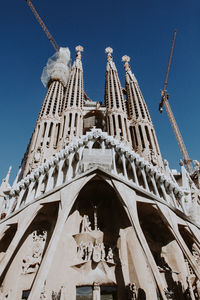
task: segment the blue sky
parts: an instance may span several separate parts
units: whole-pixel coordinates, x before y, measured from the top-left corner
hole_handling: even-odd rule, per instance
[[[85,90],[89,97],[95,101],[103,101],[106,59],[104,48],[111,46],[114,50],[113,56],[117,67],[122,84],[124,85],[124,72],[121,58],[125,53],[131,57],[131,67],[137,79],[149,109],[156,131],[163,158],[168,160],[172,168],[180,168],[178,163],[181,156],[170,124],[165,111],[161,116],[158,110],[158,104],[160,100],[160,89],[162,88],[165,76],[174,28],[178,30],[172,65],[169,77],[168,90],[170,97],[170,103],[191,158],[200,160],[199,117],[200,108],[199,83],[200,77],[200,0],[194,0],[127,0],[97,1],[87,0],[83,1],[49,0],[31,0],[59,46],[69,46],[73,60],[75,54],[74,47],[80,44],[85,48],[83,55],[84,79]],[[47,60],[55,52],[27,5],[25,0],[12,1],[2,1],[0,13],[1,56],[0,89],[1,100],[0,135],[0,178],[5,177],[9,165],[13,166],[11,180],[15,176],[35,125],[36,120],[46,92],[40,80],[42,70]]]

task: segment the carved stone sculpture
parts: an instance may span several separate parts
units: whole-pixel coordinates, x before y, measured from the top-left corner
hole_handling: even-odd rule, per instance
[[[83,233],[84,232],[91,232],[92,231],[91,226],[91,222],[89,221],[89,217],[86,215],[83,216],[82,224],[82,228],[81,232]]]
[[[100,244],[96,243],[98,244],[95,244],[93,251],[93,255],[92,257],[94,262],[98,263],[99,262],[100,262],[102,257],[101,248]]]
[[[105,248],[104,243],[102,243],[100,244],[101,254],[101,260],[104,261],[105,259]]]
[[[52,292],[52,300],[60,300],[61,296],[61,289],[58,293],[53,291]]]
[[[88,261],[91,260],[93,251],[93,246],[92,242],[89,242],[87,246],[87,259]]]
[[[31,255],[27,255],[27,257],[23,259],[22,270],[22,274],[28,274],[35,273],[39,267],[41,261],[44,248],[47,235],[47,232],[45,231],[39,231],[39,230],[33,232],[32,237],[33,242],[32,253]]]
[[[192,253],[194,257],[196,262],[197,262],[198,265],[200,265],[200,250],[196,244],[194,243],[193,242],[192,249]]]
[[[114,257],[113,252],[111,247],[108,248],[108,251],[105,251],[105,247],[104,243],[98,243],[96,242],[94,246],[90,240],[89,242],[85,242],[81,241],[81,242],[77,248],[77,258],[85,262],[92,260],[97,263],[101,261],[105,261],[109,263],[114,263]]]
[[[109,248],[108,253],[106,259],[106,261],[110,263],[114,263],[114,261],[113,256],[114,258],[112,248]]]

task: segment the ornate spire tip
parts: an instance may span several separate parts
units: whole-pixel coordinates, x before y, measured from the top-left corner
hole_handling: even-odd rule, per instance
[[[130,62],[130,57],[126,55],[125,54],[122,58],[122,61],[125,62]]]
[[[113,49],[111,47],[107,47],[105,50],[105,53],[110,54],[114,53],[113,52]]]
[[[79,45],[80,46],[76,46],[75,49],[77,52],[83,52],[84,48],[83,47]]]

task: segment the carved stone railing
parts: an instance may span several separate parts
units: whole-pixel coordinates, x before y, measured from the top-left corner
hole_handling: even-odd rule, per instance
[[[46,193],[68,182],[86,171],[85,166],[83,169],[83,151],[86,149],[94,151],[98,142],[98,150],[106,153],[106,149],[110,149],[109,152],[111,163],[109,167],[112,174],[132,184],[137,188],[160,198],[186,214],[184,193],[181,187],[170,179],[157,168],[152,165],[122,143],[107,134],[99,129],[92,129],[92,130],[70,144],[64,149],[60,151],[53,157],[47,161],[19,182],[10,190],[8,199],[7,200],[6,209],[0,213],[6,213],[7,216],[17,210],[31,202]],[[95,158],[92,165],[95,166]],[[104,160],[101,165],[104,167]],[[89,168],[91,167],[89,163]]]

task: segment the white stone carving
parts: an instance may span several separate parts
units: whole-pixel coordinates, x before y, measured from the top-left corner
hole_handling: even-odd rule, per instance
[[[144,187],[139,184],[138,176],[134,168],[136,168],[143,172],[141,173],[145,182],[149,175],[150,175],[154,182],[154,189],[151,193],[158,197],[159,197],[158,190],[162,189],[164,195],[164,200],[190,216],[188,209],[190,209],[189,204],[185,210],[184,205],[186,197],[184,187],[180,187],[176,182],[174,178],[171,178],[168,174],[170,170],[167,161],[164,162],[166,168],[166,173],[161,173],[159,169],[151,164],[124,144],[115,139],[100,129],[93,128],[91,131],[72,142],[53,157],[34,170],[20,182],[13,186],[9,193],[10,198],[7,202],[7,208],[1,209],[1,213],[5,212],[7,216],[13,211],[19,209],[22,203],[28,203],[28,199],[21,202],[22,198],[22,193],[28,189],[28,196],[32,195],[30,190],[34,189],[34,182],[40,182],[40,178],[43,176],[44,180],[44,184],[38,184],[37,190],[35,194],[37,197],[54,188],[53,183],[54,182],[53,177],[55,168],[59,169],[59,166],[64,166],[69,169],[66,171],[67,177],[62,175],[62,169],[59,170],[59,175],[55,187],[56,187],[62,184],[64,179],[67,181],[85,171],[79,167],[76,167],[76,171],[74,171],[72,166],[73,160],[70,155],[74,156],[77,152],[82,154],[77,156],[78,158],[77,166],[81,166],[83,151],[86,146],[90,149],[97,139],[99,143],[106,145],[105,149],[112,149],[113,153],[112,158],[111,172],[116,176],[124,177],[124,180],[128,180],[127,175],[127,171],[128,165],[131,165],[132,175],[137,186],[150,192],[147,184]],[[123,162],[123,173],[118,174],[116,166],[117,164],[115,152],[116,154],[117,152]],[[200,207],[200,201],[196,204]],[[92,167],[96,167],[95,163]],[[90,230],[88,226],[88,231]]]
[[[44,286],[41,292],[40,296],[40,300],[44,300],[47,299],[46,287],[46,283],[45,281]]]
[[[110,246],[106,254],[104,243],[100,243],[96,242],[93,246],[93,244],[90,240],[89,242],[84,242],[82,241],[77,248],[77,256],[78,260],[80,260],[86,262],[91,260],[97,263],[98,263],[101,261],[106,261],[106,262],[114,264],[114,257],[113,252],[111,247]]]
[[[37,230],[39,231],[34,231],[32,234],[33,245],[32,250],[32,254],[23,259],[22,270],[22,274],[28,274],[35,273],[39,267],[40,265],[45,244],[47,235],[47,232],[45,231],[41,231]]]
[[[111,246],[108,251],[107,258],[106,256],[106,261],[110,263],[114,263],[114,258],[113,260],[114,257],[113,252]]]
[[[192,248],[192,255],[194,256],[195,260],[199,267],[200,265],[200,250],[196,244],[197,243],[193,243]]]
[[[91,232],[92,231],[91,226],[91,221],[90,223],[89,218],[86,214],[85,216],[84,214],[82,222],[82,227],[81,232]]]

